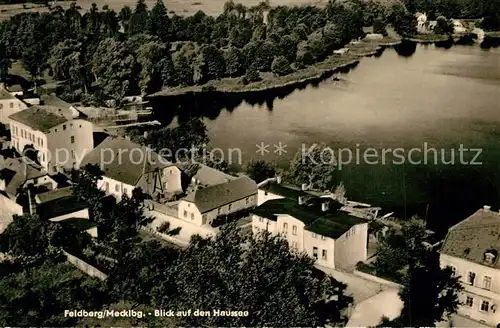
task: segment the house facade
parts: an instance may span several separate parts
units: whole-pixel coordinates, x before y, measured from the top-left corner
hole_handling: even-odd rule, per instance
[[[77,167],[87,153],[93,149],[93,128],[91,123],[87,121],[79,119],[68,119],[62,115],[58,115],[40,106],[33,106],[10,116],[10,129],[12,145],[18,152],[22,154],[26,147],[31,147],[37,151],[38,161],[44,168],[50,171],[59,171],[62,169],[71,169]]]
[[[196,190],[189,194],[178,203],[178,218],[192,223],[199,226],[212,224],[215,218],[224,215],[228,215],[243,210],[255,207],[257,203],[257,184],[252,180],[245,176],[223,183]]]
[[[357,262],[366,260],[367,254],[368,221],[348,214],[340,210],[338,206],[331,201],[318,198],[307,201],[284,198],[268,200],[255,209],[252,218],[252,229],[254,234],[258,234],[265,230],[273,235],[279,235],[287,240],[291,249],[300,252],[305,252],[311,257],[315,259],[317,264],[330,268],[345,268],[355,266]]]
[[[115,137],[109,137],[100,144],[85,156],[80,166],[82,167],[88,164],[97,165],[104,173],[102,178],[98,183],[98,188],[120,200],[124,194],[131,198],[134,189],[139,188],[145,193],[154,198],[158,196],[162,196],[166,194],[174,194],[182,192],[181,171],[176,166],[162,158],[156,153],[145,147],[137,144],[125,138]]]
[[[486,206],[469,217],[449,229],[446,238],[440,251],[440,266],[445,267],[451,267],[460,280],[464,289],[460,296],[461,304],[457,313],[490,326],[497,326],[500,322],[500,261],[498,257],[500,249],[500,212],[491,210],[490,206]]]
[[[10,93],[4,88],[0,87],[0,123],[8,126],[10,123],[10,117],[11,115],[28,108],[28,105],[18,98]]]

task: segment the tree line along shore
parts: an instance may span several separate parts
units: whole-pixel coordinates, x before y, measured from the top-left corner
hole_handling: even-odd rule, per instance
[[[393,27],[396,33],[405,37],[417,34],[415,12],[424,10],[430,17],[469,17],[481,19],[480,24],[486,30],[498,30],[500,9],[496,2],[481,0],[463,0],[457,1],[441,0],[432,2],[408,0],[388,3],[375,0],[330,1],[322,8],[312,6],[290,7],[284,6],[272,7],[265,1],[251,8],[231,1],[225,2],[222,14],[214,18],[200,11],[188,18],[170,13],[163,2],[159,1],[149,10],[143,0],[139,0],[134,9],[125,6],[118,13],[105,5],[101,10],[94,4],[82,15],[75,3],[66,10],[56,6],[46,13],[22,13],[0,23],[0,56],[5,59],[20,61],[32,81],[39,84],[45,82],[42,77],[49,77],[60,84],[59,95],[67,101],[76,101],[93,105],[102,105],[108,100],[121,101],[124,96],[155,93],[162,90],[184,90],[214,88],[225,91],[258,90],[319,76],[326,70],[333,70],[358,58],[361,48],[353,49],[347,56],[333,56],[333,52],[349,45],[350,41],[365,37],[363,27],[372,26],[373,32],[387,35],[387,25]],[[8,76],[8,65],[3,65],[2,78],[6,80]],[[368,48],[376,48],[375,40],[364,44]],[[386,36],[382,42],[394,43],[396,39]],[[446,34],[448,26],[440,26],[442,33]]]

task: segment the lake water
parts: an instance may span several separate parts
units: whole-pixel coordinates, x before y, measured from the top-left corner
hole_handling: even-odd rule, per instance
[[[225,149],[240,148],[244,162],[253,159],[275,160],[285,166],[302,147],[307,149],[316,143],[324,143],[335,151],[341,148],[350,149],[354,157],[357,148],[361,158],[337,171],[336,179],[345,183],[349,198],[382,206],[385,212],[396,211],[401,217],[408,217],[416,213],[427,218],[433,229],[442,230],[462,219],[484,205],[492,205],[494,210],[500,208],[500,49],[483,50],[478,46],[455,46],[450,49],[438,48],[433,45],[419,45],[409,51],[388,49],[379,57],[364,58],[356,68],[345,74],[337,75],[338,81],[326,80],[299,90],[289,90],[275,97],[262,96],[266,99],[245,101],[237,100],[213,100],[217,105],[208,107],[205,120],[208,128],[212,146]],[[400,147],[406,158],[406,164],[394,164],[392,150]],[[471,161],[477,151],[465,152],[461,162],[459,148],[482,150],[475,162],[479,165],[463,164]],[[258,154],[256,144],[269,145],[270,152],[262,156]],[[437,148],[438,156],[428,149],[427,164],[414,164],[424,159],[423,151],[430,148]],[[363,155],[368,147],[379,153],[365,160]],[[279,143],[286,146],[286,152],[280,155],[273,153]],[[450,155],[455,152],[454,164],[442,164],[441,151],[445,154],[444,160],[450,162]],[[198,111],[202,112],[208,101],[197,100]],[[381,153],[385,149],[387,153],[384,165]],[[411,155],[412,165],[409,161],[409,150],[417,148]],[[229,110],[221,109],[227,101]]]

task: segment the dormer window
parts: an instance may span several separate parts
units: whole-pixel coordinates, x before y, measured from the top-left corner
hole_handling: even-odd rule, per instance
[[[494,264],[496,260],[497,256],[497,251],[495,250],[489,250],[485,252],[483,257],[483,261],[488,264]]]

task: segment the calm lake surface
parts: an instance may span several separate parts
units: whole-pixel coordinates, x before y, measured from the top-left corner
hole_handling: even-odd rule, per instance
[[[344,181],[350,199],[367,202],[383,207],[383,212],[396,211],[402,218],[417,214],[427,218],[432,228],[443,231],[452,223],[462,220],[483,205],[490,205],[497,211],[500,206],[500,48],[484,50],[477,46],[455,46],[450,49],[438,48],[433,45],[418,45],[414,53],[403,56],[394,49],[388,49],[379,57],[364,58],[356,68],[347,73],[338,75],[339,81],[325,80],[314,86],[310,85],[300,90],[291,91],[275,99],[267,100],[261,105],[251,105],[246,102],[205,115],[212,146],[226,150],[232,148],[241,148],[244,163],[251,159],[275,160],[284,167],[303,146],[307,149],[316,143],[323,143],[335,150],[342,148],[350,148],[354,157],[359,148],[360,159],[337,170],[337,181]],[[476,161],[481,165],[461,164],[459,150],[461,146],[467,149],[482,149]],[[382,149],[403,148],[407,159],[404,165],[392,163],[393,158],[389,149],[385,164],[382,163]],[[270,145],[270,153],[263,156],[255,153],[260,142]],[[414,164],[419,160],[424,160],[424,147],[437,149],[438,155],[428,152],[427,164]],[[367,162],[362,156],[368,147],[378,150],[378,157],[369,157]],[[475,155],[475,151],[464,152],[462,163],[470,162]],[[273,153],[280,141],[288,152],[281,155]],[[454,164],[442,164],[442,149],[445,162],[450,162],[451,156],[455,151]],[[408,162],[408,152],[413,148],[419,149],[412,153],[413,164]]]

